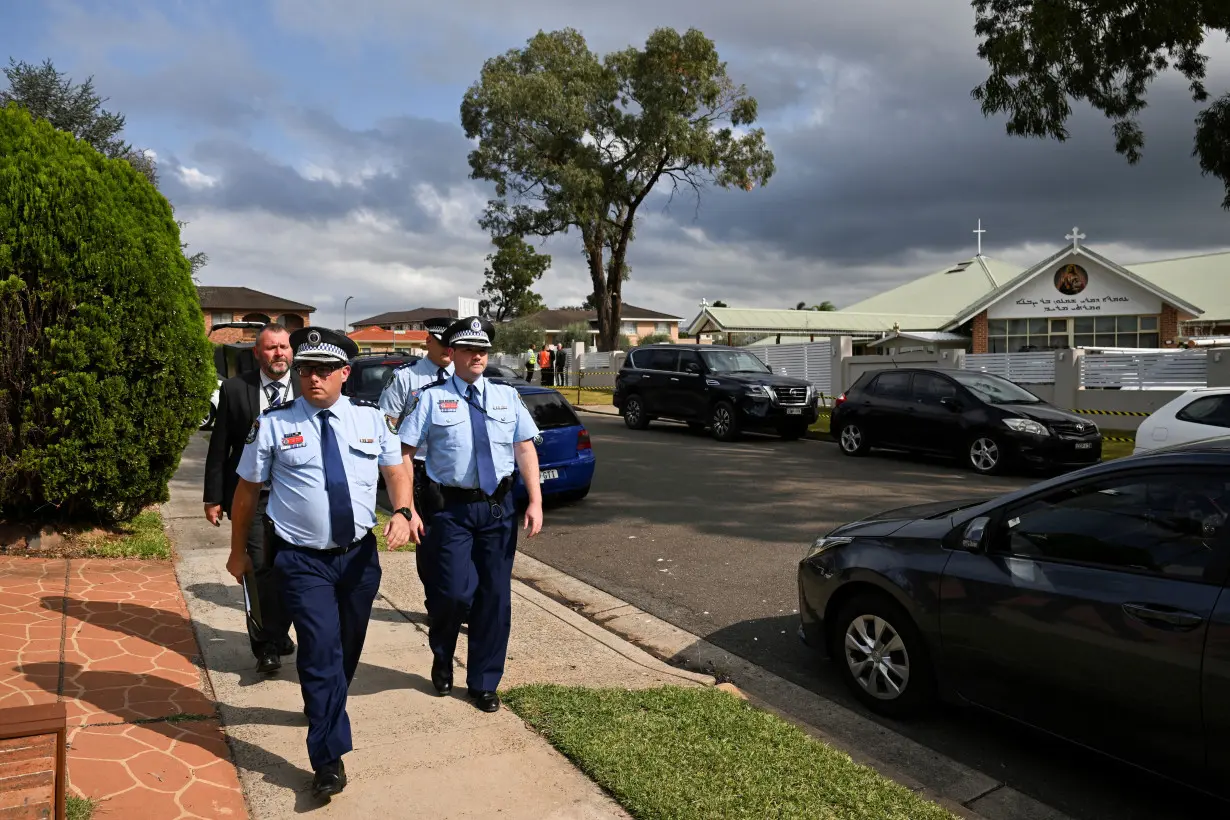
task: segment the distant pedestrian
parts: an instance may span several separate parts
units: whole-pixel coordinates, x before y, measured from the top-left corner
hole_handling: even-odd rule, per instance
[[[555,344],[554,375],[554,383],[558,386],[566,384],[566,375],[567,373],[565,352],[562,344]]]
[[[340,391],[351,371],[349,361],[359,353],[354,342],[339,331],[306,327],[290,335],[302,396],[296,400],[270,408],[252,425],[238,468],[239,481],[233,500],[231,552],[225,568],[239,581],[252,566],[245,549],[249,527],[263,483],[271,484],[267,512],[271,523],[274,564],[282,584],[283,596],[299,640],[297,667],[308,724],[307,749],[314,776],[312,787],[316,796],[327,798],[341,792],[348,782],[341,757],[352,750],[351,728],[346,709],[347,694],[359,661],[382,573],[374,536],[377,475],[382,472],[395,513],[383,530],[390,549],[400,547],[423,528],[412,508],[410,477],[395,435],[377,405],[343,396]]]
[[[553,372],[551,368],[552,354],[548,345],[544,343],[538,355],[538,363],[541,374],[541,386],[548,386],[552,384],[552,380]]]
[[[536,354],[531,346],[526,353],[526,360],[525,369],[527,382],[532,383],[534,368],[535,370]]]
[[[500,705],[497,689],[503,674],[511,623],[511,575],[518,534],[512,490],[514,466],[520,470],[529,498],[522,524],[532,538],[542,527],[542,504],[537,453],[533,439],[540,433],[515,387],[492,382],[483,377],[495,326],[479,317],[468,317],[453,324],[445,335],[456,371],[446,382],[426,387],[400,429],[403,455],[412,459],[420,445],[427,444],[426,471],[442,507],[432,516],[425,543],[439,562],[438,587],[430,598],[429,642],[433,655],[431,682],[442,696],[452,691],[453,657],[464,612],[469,608],[467,682],[469,699],[482,711],[495,713]]]

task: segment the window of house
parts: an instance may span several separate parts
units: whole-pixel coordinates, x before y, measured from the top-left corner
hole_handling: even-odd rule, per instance
[[[1063,349],[1070,347],[1069,338],[1069,319],[1034,318],[1036,319],[1001,319],[988,321],[988,352],[997,353]]]
[[[1160,346],[1158,316],[1099,316],[1073,318],[1073,346],[1078,347],[1103,347],[1156,348]]]
[[[1068,488],[1034,501],[1009,514],[997,546],[1003,552],[1020,557],[1091,565],[1115,570],[1140,571],[1199,582],[1218,561],[1226,533],[1226,510],[1230,510],[1230,475],[1204,472],[1166,474],[1110,479],[1075,488]]]
[[[217,325],[234,321],[232,312],[214,312],[211,312],[211,325]]]
[[[636,328],[633,322],[621,322],[620,333],[624,335],[636,335]]]
[[[657,322],[655,325],[655,333],[659,334],[670,335],[670,324],[667,322]]]

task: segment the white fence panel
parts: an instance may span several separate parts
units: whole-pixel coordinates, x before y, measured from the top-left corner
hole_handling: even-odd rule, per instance
[[[582,354],[581,363],[581,367],[588,371],[610,370],[612,365],[612,356],[610,352],[595,352]]]
[[[1019,384],[1052,384],[1055,380],[1055,353],[1051,351],[983,354],[967,354],[964,360],[964,369],[991,373]]]
[[[743,348],[758,357],[777,373],[807,380],[811,383],[822,393],[827,395],[831,392],[832,366],[831,344],[828,340],[806,344],[772,345]]]
[[[1082,358],[1080,380],[1081,388],[1155,389],[1160,388],[1183,389],[1206,386],[1208,375],[1207,351],[1201,350],[1148,353],[1086,353]]]

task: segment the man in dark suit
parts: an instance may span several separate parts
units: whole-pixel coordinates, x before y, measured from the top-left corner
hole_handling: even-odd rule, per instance
[[[300,395],[299,380],[291,377],[290,366],[293,358],[287,328],[271,323],[260,330],[252,352],[259,369],[224,380],[221,385],[215,424],[211,436],[206,463],[203,500],[206,518],[216,526],[220,526],[221,513],[231,514],[231,506],[238,480],[237,467],[254,422],[265,409],[289,402]],[[273,564],[273,555],[268,554],[265,509],[269,494],[268,487],[262,489],[248,534],[247,549],[252,561],[254,582],[249,582],[246,589],[250,604],[247,625],[252,652],[257,661],[257,671],[266,675],[276,673],[282,665],[281,656],[294,653],[295,647],[289,636],[290,620],[283,603]]]

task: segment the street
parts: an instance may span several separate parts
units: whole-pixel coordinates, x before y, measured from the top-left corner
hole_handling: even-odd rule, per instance
[[[549,509],[541,536],[518,543],[524,552],[806,688],[869,716],[847,692],[831,669],[797,641],[796,567],[811,540],[834,526],[871,513],[910,504],[1000,493],[1026,485],[1028,478],[983,479],[953,464],[878,453],[866,459],[844,458],[831,442],[784,442],[772,437],[749,436],[737,443],[722,444],[670,423],[656,423],[645,431],[628,431],[619,417],[585,413],[581,419],[591,432],[598,467],[592,491],[584,502]],[[1225,810],[1196,795],[1070,745],[973,710],[945,707],[932,716],[906,724],[873,718],[924,745],[1013,786],[1020,791],[1079,820],[1112,817],[1157,820]]]

